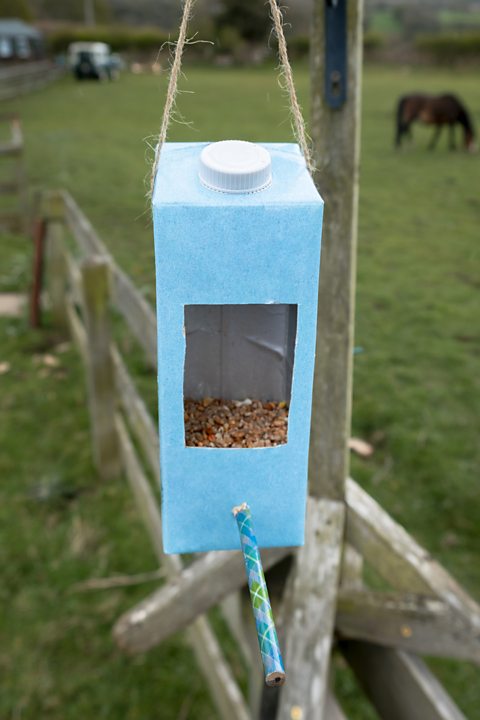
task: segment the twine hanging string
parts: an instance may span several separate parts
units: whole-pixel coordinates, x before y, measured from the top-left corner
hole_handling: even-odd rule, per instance
[[[281,83],[288,95],[292,120],[292,127],[295,138],[299,145],[309,172],[313,174],[314,168],[303,114],[298,100],[288,53],[288,49],[284,31],[283,16],[276,0],[268,0],[275,32],[278,42],[278,48],[280,64],[280,77],[284,79],[284,83]],[[178,81],[181,70],[182,60],[185,46],[188,42],[187,35],[188,26],[196,0],[185,0],[178,38],[170,73],[166,98],[158,140],[155,153],[150,182],[150,195],[152,195],[162,147],[166,139],[175,104],[178,91]]]
[[[280,62],[281,74],[285,81],[285,88],[289,98],[293,127],[294,136],[301,149],[308,170],[313,176],[314,167],[306,130],[305,122],[297,96],[292,69],[288,55],[287,43],[284,32],[283,16],[276,0],[269,0],[269,3],[276,36],[278,41],[278,49]]]
[[[155,154],[150,181],[150,195],[152,195],[162,147],[166,139],[168,130],[178,91],[178,79],[180,74],[184,49],[187,39],[187,31],[195,0],[185,0],[178,38],[175,49],[175,52],[170,74],[166,98],[158,140],[155,150]]]

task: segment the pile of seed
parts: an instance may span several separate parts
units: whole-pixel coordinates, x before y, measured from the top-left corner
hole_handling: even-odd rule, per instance
[[[206,397],[202,400],[185,399],[184,406],[185,434],[186,446],[222,448],[249,448],[278,446],[287,442],[288,408],[285,402],[263,402],[256,400],[231,401]]]

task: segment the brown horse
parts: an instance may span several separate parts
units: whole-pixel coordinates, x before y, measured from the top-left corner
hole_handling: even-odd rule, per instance
[[[401,97],[398,102],[396,117],[396,146],[400,147],[404,136],[411,137],[411,123],[419,121],[427,125],[432,125],[436,128],[428,148],[433,150],[437,143],[443,127],[448,125],[450,132],[449,148],[455,150],[455,125],[459,124],[464,130],[464,144],[465,150],[475,151],[475,134],[469,113],[461,101],[454,94],[444,94],[437,96],[431,96],[424,94],[411,94]]]

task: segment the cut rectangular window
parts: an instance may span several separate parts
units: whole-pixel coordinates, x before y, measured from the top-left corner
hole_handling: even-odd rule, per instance
[[[285,304],[245,304],[241,305],[185,305],[186,353],[184,375],[185,437],[186,446],[213,447],[270,447],[287,443],[288,415],[291,393],[297,324],[297,306]]]

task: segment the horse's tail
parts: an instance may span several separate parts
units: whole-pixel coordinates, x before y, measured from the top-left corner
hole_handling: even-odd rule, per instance
[[[405,121],[404,116],[405,107],[408,97],[404,96],[399,99],[397,106],[396,115],[396,131],[395,144],[397,148],[401,146],[402,137],[408,130],[409,124]]]

